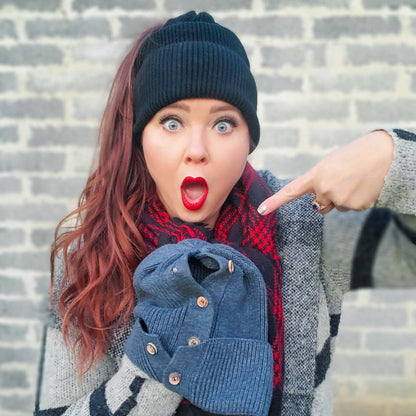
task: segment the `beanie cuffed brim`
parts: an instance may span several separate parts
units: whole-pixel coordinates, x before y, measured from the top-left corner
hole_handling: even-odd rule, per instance
[[[196,346],[182,346],[177,348],[172,357],[165,351],[157,335],[144,333],[141,329],[136,328],[138,337],[128,339],[130,343],[134,343],[134,349],[129,347],[129,352],[135,351],[133,361],[139,362],[142,370],[165,385],[169,389],[181,395],[198,407],[209,412],[218,414],[267,416],[272,396],[273,372],[273,360],[271,346],[265,341],[249,339],[225,338],[217,338],[208,340]],[[151,356],[144,351],[149,342],[157,348],[157,354]],[[178,385],[172,385],[169,381],[169,376],[176,372],[180,378]]]

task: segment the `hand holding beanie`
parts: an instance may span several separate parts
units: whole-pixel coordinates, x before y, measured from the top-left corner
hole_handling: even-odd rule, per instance
[[[190,239],[171,245],[166,245],[154,251],[141,262],[134,275],[134,284],[139,302],[134,311],[136,322],[125,346],[126,353],[132,362],[152,377],[206,411],[220,414],[267,415],[272,397],[273,371],[273,361],[271,348],[267,341],[267,295],[262,275],[253,263],[243,255],[229,246]]]

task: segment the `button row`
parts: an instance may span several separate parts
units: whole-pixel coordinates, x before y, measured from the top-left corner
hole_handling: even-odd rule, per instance
[[[149,342],[145,347],[148,354],[152,355],[156,355],[158,352],[158,350],[155,344]],[[194,336],[193,336],[188,339],[188,346],[195,346],[200,344],[200,341],[198,337]]]

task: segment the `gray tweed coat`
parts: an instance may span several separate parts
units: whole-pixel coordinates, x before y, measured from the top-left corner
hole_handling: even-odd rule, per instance
[[[321,416],[332,415],[331,362],[341,315],[342,298],[346,291],[361,287],[397,287],[416,286],[416,135],[409,131],[395,130],[389,132],[394,140],[394,159],[375,209],[364,212],[331,213],[323,217],[311,210],[312,196],[306,195],[278,209],[278,246],[282,264],[283,276],[282,291],[285,322],[284,385],[282,404],[282,415],[312,415]],[[40,382],[35,415],[125,415],[160,416],[173,415],[182,398],[148,376],[132,364],[124,353],[124,341],[128,334],[116,337],[108,355],[88,373],[80,384],[75,371],[73,358],[64,345],[58,325],[50,325],[46,328],[40,371]],[[273,193],[285,184],[268,172],[260,172]]]

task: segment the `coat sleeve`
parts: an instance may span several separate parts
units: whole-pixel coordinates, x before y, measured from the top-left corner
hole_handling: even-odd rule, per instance
[[[74,357],[72,352],[64,342],[59,323],[45,325],[42,347],[38,381],[38,391],[34,416],[91,416],[169,416],[174,414],[181,400],[181,396],[169,390],[162,384],[150,378],[142,371],[133,364],[125,354],[118,361],[108,355],[98,362],[80,379],[76,370]]]
[[[386,177],[384,186],[374,208],[363,212],[340,213],[335,210],[325,216],[323,236],[322,260],[327,286],[340,295],[351,289],[366,287],[416,287],[416,134],[410,131],[396,129],[388,131],[394,142],[394,155],[392,164]]]

